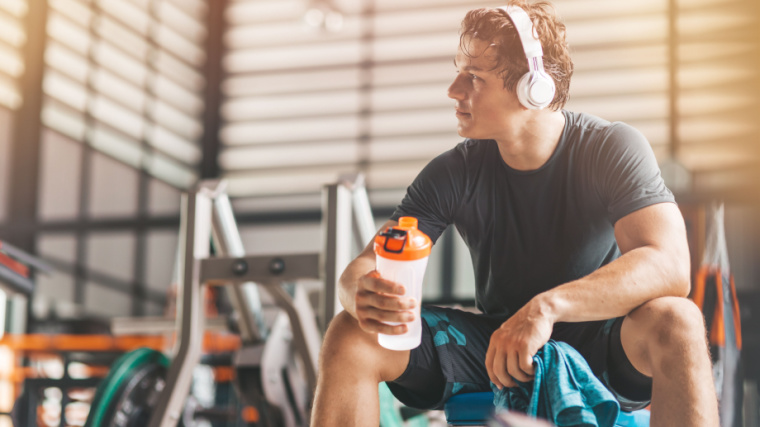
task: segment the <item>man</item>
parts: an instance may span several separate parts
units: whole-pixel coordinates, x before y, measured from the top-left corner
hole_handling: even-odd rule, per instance
[[[483,315],[423,306],[423,343],[412,351],[391,351],[378,346],[376,333],[399,334],[407,327],[385,323],[411,321],[416,301],[402,297],[399,285],[378,277],[371,243],[348,267],[341,277],[340,298],[345,310],[333,320],[324,340],[312,426],[378,425],[378,383],[384,380],[403,403],[420,408],[440,408],[452,394],[490,390],[489,380],[499,388],[515,386],[515,380],[529,381],[533,374],[532,357],[550,338],[569,343],[585,357],[593,371],[619,400],[624,411],[646,407],[651,399],[651,426],[718,426],[717,406],[701,313],[686,297],[689,291],[689,257],[683,220],[670,192],[664,185],[649,144],[639,132],[629,126],[563,110],[572,69],[562,23],[557,20],[549,3],[509,2],[528,13],[543,48],[543,63],[557,90],[546,109],[518,100],[518,80],[529,70],[526,52],[506,8],[469,11],[462,24],[460,44],[455,60],[457,74],[447,93],[454,101],[459,134],[467,140],[430,162],[408,189],[407,194],[385,227],[394,225],[400,216],[417,216],[420,228],[435,241],[449,224],[454,225],[470,249],[475,271],[477,304]],[[432,336],[442,331],[460,338],[433,342]]]

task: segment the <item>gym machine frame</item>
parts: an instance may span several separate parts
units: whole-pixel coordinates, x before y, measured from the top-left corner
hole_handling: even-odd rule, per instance
[[[193,370],[200,360],[205,319],[203,313],[203,285],[226,286],[229,298],[237,315],[237,324],[243,347],[264,343],[268,337],[260,299],[254,283],[268,292],[281,310],[287,314],[294,348],[299,357],[308,388],[306,395],[301,397],[296,415],[285,412],[283,422],[287,426],[308,426],[311,403],[317,382],[317,361],[321,337],[330,321],[340,309],[337,292],[338,278],[351,259],[352,234],[362,249],[375,235],[375,227],[362,175],[342,176],[338,183],[325,186],[323,193],[323,209],[322,226],[325,244],[323,253],[265,256],[245,256],[224,181],[201,181],[194,192],[183,194],[179,246],[179,287],[176,321],[178,338],[164,389],[150,419],[149,427],[175,427],[183,415],[183,407],[190,390]],[[281,285],[306,279],[322,279],[324,286],[320,307],[321,329],[317,326],[314,314],[304,289],[296,285],[292,296]],[[213,238],[218,256],[210,257],[209,237]],[[292,397],[293,390],[282,390]]]

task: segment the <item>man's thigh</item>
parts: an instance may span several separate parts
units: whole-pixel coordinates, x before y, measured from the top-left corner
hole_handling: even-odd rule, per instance
[[[648,406],[651,396],[651,378],[641,373],[634,367],[623,349],[621,334],[621,328],[625,318],[622,317],[603,321],[576,323],[560,323],[555,325],[552,338],[557,341],[563,341],[571,345],[584,357],[595,376],[615,395],[623,410],[632,411]]]
[[[426,306],[422,307],[422,344],[411,352],[409,364],[403,374],[396,380],[387,384],[396,397],[407,406],[423,409],[441,408],[451,395],[467,392],[490,391],[490,382],[484,363],[486,353],[492,332],[502,324],[504,318],[496,318],[449,308]]]
[[[442,408],[444,403],[455,394],[472,392],[491,391],[490,382],[485,366],[485,357],[492,333],[505,321],[504,317],[482,315],[449,308],[426,306],[422,308],[423,328],[422,344],[411,352],[409,363],[403,374],[394,381],[387,383],[394,395],[407,406],[423,409]],[[568,343],[581,353],[588,363],[592,371],[616,396],[624,409],[631,410],[647,406],[651,392],[651,380],[633,368],[622,349],[620,338],[621,318],[604,321],[576,323],[557,323],[550,338]]]

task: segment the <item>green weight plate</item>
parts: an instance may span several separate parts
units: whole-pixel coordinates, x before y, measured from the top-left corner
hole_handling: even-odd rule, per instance
[[[168,358],[156,350],[145,348],[140,348],[121,356],[112,366],[107,376],[99,386],[94,397],[85,427],[103,427],[108,422],[107,417],[114,404],[122,398],[121,394],[133,379],[145,372],[150,371],[152,366],[159,366],[165,368],[169,366]]]
[[[135,374],[117,394],[118,399],[112,401],[103,418],[106,423],[101,427],[144,427],[148,425],[154,409],[158,403],[166,383],[167,368],[155,363],[147,365],[135,372]]]

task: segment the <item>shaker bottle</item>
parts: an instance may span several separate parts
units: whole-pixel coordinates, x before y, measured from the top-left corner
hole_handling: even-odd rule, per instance
[[[415,318],[412,322],[407,323],[408,328],[407,332],[401,335],[392,335],[378,334],[378,341],[381,346],[393,350],[410,350],[418,346],[421,341],[421,325],[420,312],[423,278],[432,245],[430,238],[425,234],[417,229],[417,219],[413,217],[400,217],[398,226],[390,227],[375,237],[374,247],[376,255],[376,269],[382,278],[402,285],[405,290],[404,296],[414,298],[417,303],[414,309]],[[393,325],[400,324],[395,322],[387,322]]]

